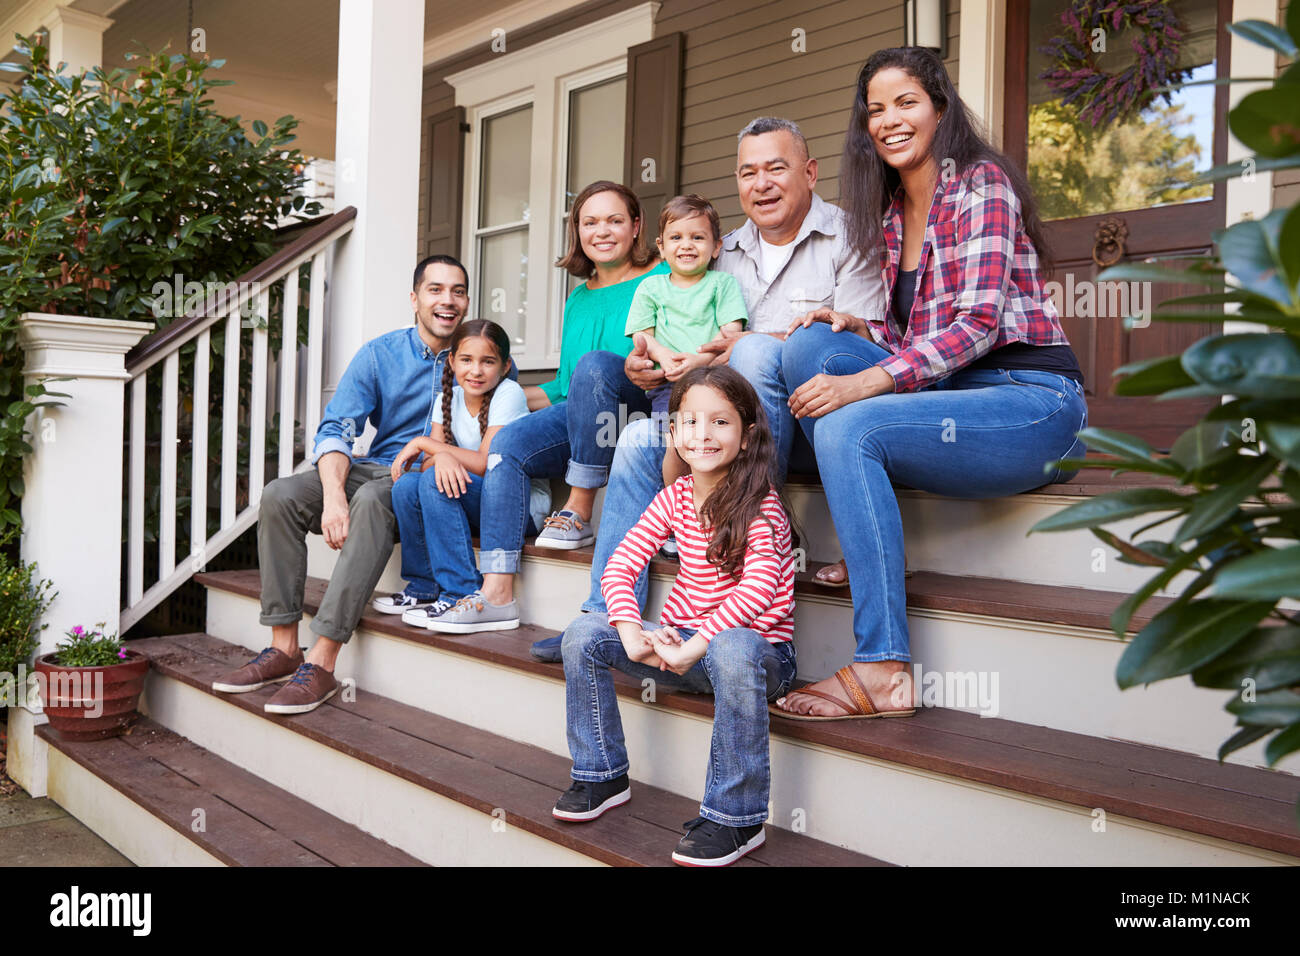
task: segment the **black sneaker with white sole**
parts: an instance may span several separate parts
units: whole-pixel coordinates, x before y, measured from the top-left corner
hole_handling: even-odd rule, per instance
[[[393,594],[374,599],[371,606],[380,613],[393,615],[402,614],[409,610],[428,606],[434,603],[434,599],[425,599],[417,598],[405,590]]]
[[[702,817],[697,818],[684,824],[687,832],[672,855],[673,861],[681,865],[702,867],[729,865],[762,845],[766,841],[763,823],[745,827],[733,827],[720,824]]]
[[[586,822],[594,820],[610,809],[628,802],[630,798],[630,786],[628,778],[625,774],[609,781],[597,782],[575,780],[569,789],[560,797],[552,811],[555,818],[572,822]]]

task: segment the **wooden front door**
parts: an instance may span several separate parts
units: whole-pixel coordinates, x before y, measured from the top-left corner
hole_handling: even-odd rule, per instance
[[[1158,448],[1166,448],[1213,403],[1211,399],[1165,402],[1113,395],[1113,371],[1130,362],[1178,353],[1197,340],[1218,331],[1222,325],[1155,322],[1125,330],[1124,313],[1149,312],[1163,299],[1207,290],[1173,284],[1098,284],[1101,263],[1153,261],[1174,269],[1182,258],[1210,251],[1212,233],[1225,225],[1225,185],[1188,187],[1195,174],[1226,160],[1227,86],[1191,86],[1175,93],[1171,106],[1158,99],[1137,117],[1098,130],[1038,77],[1052,61],[1043,48],[1061,29],[1061,13],[1073,4],[1067,0],[1009,0],[1004,148],[1030,175],[1055,262],[1050,279],[1065,330],[1085,376],[1090,425],[1138,434]],[[1194,69],[1192,80],[1228,76],[1230,0],[1172,0],[1184,32],[1178,66]],[[1096,61],[1102,70],[1115,73],[1132,61],[1132,31],[1107,34]]]

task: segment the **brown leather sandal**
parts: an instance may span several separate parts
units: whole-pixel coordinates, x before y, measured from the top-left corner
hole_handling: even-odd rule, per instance
[[[880,711],[871,700],[863,684],[849,664],[835,673],[850,703],[845,702],[826,693],[805,687],[791,690],[787,695],[802,694],[820,698],[832,703],[846,713],[835,716],[808,715],[791,713],[780,708],[774,703],[769,705],[769,713],[794,720],[813,721],[831,721],[912,716],[916,708],[890,711]]]
[[[813,580],[822,586],[839,589],[850,587],[845,559],[841,558],[836,562],[824,565],[814,573]],[[823,576],[823,572],[842,566],[845,578],[841,581],[834,581]],[[905,562],[905,578],[911,578],[915,572],[908,569]]]

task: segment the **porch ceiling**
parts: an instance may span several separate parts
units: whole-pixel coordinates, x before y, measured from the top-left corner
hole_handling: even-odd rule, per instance
[[[299,119],[297,146],[310,156],[333,158],[335,143],[335,104],[333,92],[338,60],[338,0],[193,0],[193,26],[204,30],[208,56],[226,61],[216,75],[235,84],[213,90],[212,98],[221,111],[242,116],[247,128],[255,118],[269,122],[288,113]],[[189,5],[173,0],[127,0],[110,13],[114,23],[104,35],[104,66],[123,66],[125,54],[142,46],[155,51],[169,44],[173,51],[184,49]],[[476,0],[471,5],[460,0],[425,0],[425,42],[493,16],[536,5],[535,0]],[[100,0],[82,0],[74,5],[85,8]]]

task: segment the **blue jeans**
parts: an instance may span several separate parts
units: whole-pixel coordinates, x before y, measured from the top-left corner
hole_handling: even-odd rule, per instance
[[[770,782],[767,703],[787,693],[797,670],[792,642],[772,643],[751,628],[734,628],[717,633],[703,658],[683,676],[629,660],[617,631],[605,614],[581,614],[566,629],[562,649],[566,681],[567,735],[573,763],[572,776],[574,780],[607,781],[628,773],[629,766],[611,667],[641,680],[652,679],[656,690],[714,694],[715,712],[710,757],[700,815],[726,826],[751,826],[767,819]],[[694,629],[678,628],[684,638],[693,635]]]
[[[964,369],[918,392],[885,394],[851,403],[820,417],[798,420],[817,454],[828,504],[846,560],[854,605],[855,661],[910,660],[904,581],[903,529],[893,483],[953,498],[1002,497],[1073,477],[1078,471],[1045,470],[1045,463],[1062,457],[1082,457],[1086,446],[1075,436],[1088,422],[1082,386],[1064,375],[1038,370]],[[798,330],[785,342],[782,360],[785,379],[794,388],[818,374],[842,375],[862,372],[890,354],[879,346],[850,332],[833,333],[825,323]]]
[[[525,536],[531,535],[529,516],[530,479],[563,477],[570,487],[599,488],[606,484],[619,427],[632,411],[647,413],[650,406],[644,392],[629,381],[623,370],[623,358],[612,352],[595,351],[582,356],[572,376],[566,400],[536,411],[503,427],[492,440],[483,494],[486,501],[480,544],[486,561],[490,553],[494,566],[483,571],[517,573]]]
[[[471,538],[480,527],[483,479],[470,473],[466,492],[458,498],[449,497],[437,488],[434,468],[406,474],[393,484],[393,505],[402,542],[402,576],[407,582],[407,593],[424,600],[443,598],[454,601],[479,589],[483,581],[475,562]],[[491,555],[485,550],[483,554],[484,572],[496,571]],[[532,518],[524,511],[527,528],[532,529]]]

